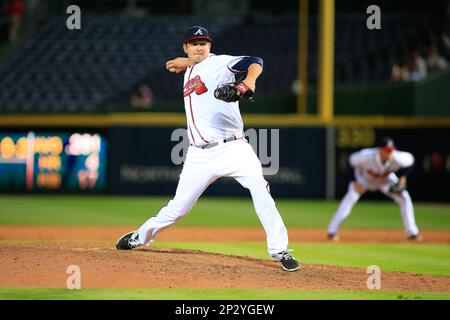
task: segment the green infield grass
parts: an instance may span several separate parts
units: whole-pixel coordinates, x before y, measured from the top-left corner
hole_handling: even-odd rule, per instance
[[[33,224],[88,225],[140,225],[151,216],[155,215],[170,199],[166,197],[82,196],[11,196],[1,195],[0,200],[0,224]],[[218,226],[243,227],[260,226],[250,197],[234,198],[205,197],[200,199],[188,216],[176,225],[183,226]],[[338,205],[338,201],[278,199],[277,206],[285,222],[288,227],[326,227]],[[354,228],[403,229],[398,206],[393,201],[368,201],[362,200],[355,207],[349,218],[343,223],[343,227]],[[444,205],[421,203],[415,203],[415,213],[418,226],[422,229],[435,229],[450,230],[450,205]]]
[[[109,300],[113,299],[122,300],[169,300],[304,300],[308,299],[315,300],[428,300],[450,300],[450,293],[440,292],[395,292],[374,290],[358,291],[319,290],[315,291],[289,290],[233,289],[82,289],[76,290],[48,288],[34,288],[0,287],[0,299],[5,300],[101,300]]]

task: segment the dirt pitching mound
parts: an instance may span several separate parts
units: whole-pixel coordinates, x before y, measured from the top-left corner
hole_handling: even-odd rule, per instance
[[[100,242],[72,242],[6,243],[0,244],[0,263],[1,267],[0,286],[43,287],[65,288],[69,276],[66,272],[69,266],[76,265],[81,269],[81,288],[242,288],[315,290],[328,289],[351,290],[368,290],[366,284],[368,275],[365,269],[322,265],[304,264],[298,272],[289,273],[282,270],[280,264],[274,261],[185,250],[171,249],[156,249],[140,248],[128,251],[117,251],[110,243]],[[398,272],[382,271],[381,290],[410,291],[447,291],[450,286],[450,277],[429,276]]]

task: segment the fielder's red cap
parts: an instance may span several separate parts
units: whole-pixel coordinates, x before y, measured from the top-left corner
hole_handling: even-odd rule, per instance
[[[387,152],[391,152],[396,149],[396,147],[393,139],[389,137],[383,137],[378,145],[378,147],[382,149]]]
[[[194,26],[187,28],[184,35],[185,35],[184,40],[185,38],[184,44],[194,40],[206,40],[210,42],[211,42],[211,38],[210,38],[208,30],[206,28],[199,26]]]

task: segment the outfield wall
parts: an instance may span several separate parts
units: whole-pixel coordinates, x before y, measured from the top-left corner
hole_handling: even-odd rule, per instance
[[[173,127],[154,128],[144,127],[112,127],[109,133],[110,140],[109,167],[109,189],[111,193],[126,194],[171,194],[175,192],[179,174],[182,168],[181,163],[189,143],[184,129]],[[257,128],[247,128],[246,132],[249,142],[260,157],[266,176],[274,193],[280,196],[291,197],[325,197],[325,146],[324,128],[285,128],[281,129]],[[248,193],[232,179],[220,179],[208,188],[205,194],[214,195],[239,195]]]
[[[28,125],[15,126],[3,125],[0,129],[0,191],[5,192],[103,193],[112,194],[174,195],[183,159],[188,144],[183,124],[115,124],[97,125],[82,121],[68,127],[55,124],[47,127]],[[337,119],[333,126],[317,123],[310,123],[299,126],[264,123],[259,125],[255,122],[247,126],[246,131],[250,142],[259,156],[271,187],[272,194],[276,197],[310,198],[341,197],[346,191],[350,171],[347,160],[350,153],[361,148],[372,146],[376,139],[388,134],[396,140],[400,149],[411,151],[416,156],[416,166],[409,180],[409,189],[414,200],[450,202],[450,125],[401,126],[397,123],[381,124],[374,121],[369,125],[357,125],[358,121],[345,121]],[[58,157],[49,157],[45,150],[33,156],[34,170],[43,164],[48,166],[39,171],[41,176],[34,175],[30,191],[30,176],[25,166],[21,167],[14,155],[25,147],[19,146],[18,139],[28,136],[31,131],[36,136],[60,136],[65,147],[59,150],[61,166],[57,172]],[[90,154],[72,150],[70,154],[65,154],[70,137],[77,133],[86,134],[88,139],[101,141],[102,149],[91,148]],[[208,188],[206,195],[248,195],[248,191],[239,186],[233,179],[221,179]],[[14,144],[7,149],[5,139],[8,135]],[[93,172],[97,159],[101,162]],[[381,198],[375,195],[366,195],[370,198]],[[96,134],[101,138],[96,140]]]

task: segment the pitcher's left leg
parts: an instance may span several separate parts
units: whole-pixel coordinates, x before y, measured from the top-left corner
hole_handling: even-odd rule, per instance
[[[283,251],[286,251],[288,246],[288,237],[287,230],[281,217],[276,207],[275,203],[268,190],[268,184],[261,174],[259,177],[249,176],[234,177],[241,185],[249,190],[251,194],[255,210],[259,219],[262,224],[267,236],[268,251],[270,255],[276,254]]]
[[[270,194],[268,182],[264,179],[262,167],[261,163],[252,148],[247,142],[241,141],[236,141],[229,144],[225,144],[223,148],[218,149],[218,157],[223,165],[217,165],[217,175],[224,176],[233,177],[244,187],[250,191],[257,216],[261,222],[266,233],[266,237],[269,255],[275,260],[280,262],[284,270],[289,271],[297,271],[300,267],[298,261],[293,258],[288,251],[288,236],[286,228],[280,215]]]

